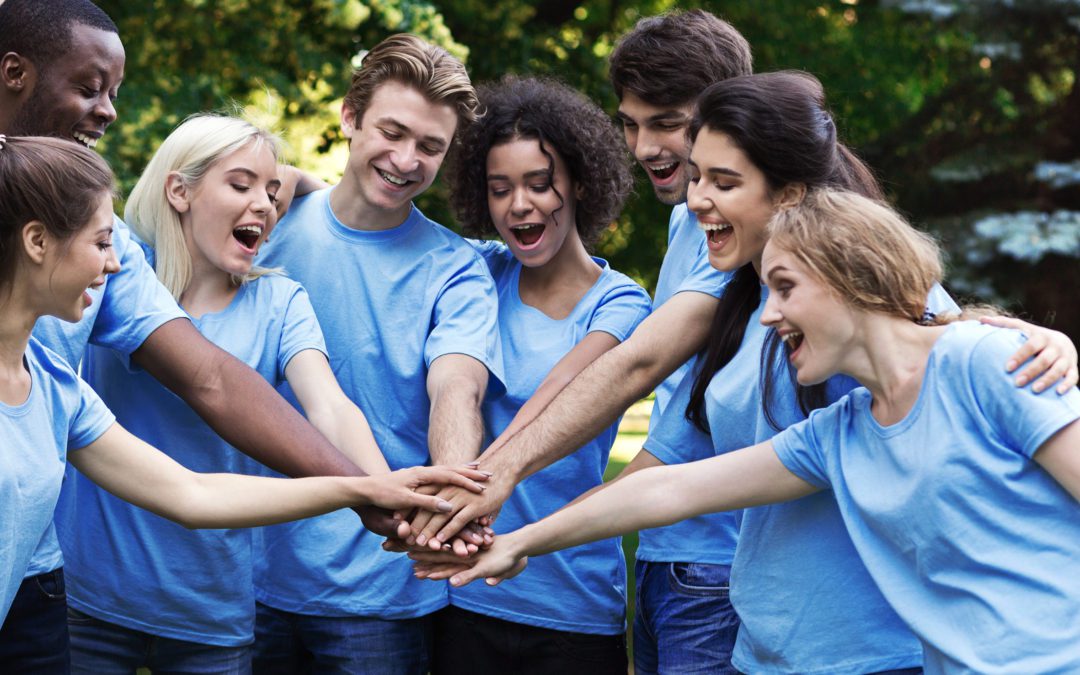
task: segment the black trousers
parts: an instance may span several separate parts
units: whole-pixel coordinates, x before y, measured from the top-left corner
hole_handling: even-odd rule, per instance
[[[628,666],[626,635],[598,635],[561,631],[521,624],[490,617],[451,606],[434,614],[434,638],[433,675],[626,675]]]
[[[70,671],[70,650],[67,620],[67,609],[63,570],[61,569],[24,579],[0,628],[0,673],[7,675],[25,674],[42,675],[67,675]]]

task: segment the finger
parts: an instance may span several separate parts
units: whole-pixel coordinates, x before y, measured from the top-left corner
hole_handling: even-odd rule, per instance
[[[427,543],[431,545],[432,540],[435,539],[434,535],[444,528],[447,522],[451,518],[451,514],[438,514],[433,516],[417,536],[417,543],[423,545]],[[450,536],[456,534],[457,530],[453,531],[447,537],[436,542],[437,546],[449,540]]]
[[[403,541],[407,539],[410,535],[412,531],[410,524],[407,521],[403,520],[398,524],[396,535],[397,534],[398,539]]]
[[[1034,355],[1016,375],[1015,380],[1017,386],[1022,387],[1026,385],[1049,370],[1058,359],[1058,355],[1056,351],[1052,349],[1043,349]]]
[[[412,544],[416,543],[418,536],[428,524],[435,514],[426,512],[419,512],[413,519],[410,524],[411,532],[407,539],[408,543]]]
[[[449,579],[451,585],[455,587],[460,587],[466,585],[471,582],[486,575],[475,567],[459,571],[452,575]]]
[[[1077,386],[1078,381],[1080,381],[1080,372],[1078,372],[1078,368],[1074,365],[1069,368],[1056,390],[1058,394],[1064,394],[1070,391],[1073,387]]]
[[[1032,338],[1025,341],[1015,353],[1011,356],[1006,364],[1006,372],[1013,372],[1022,364],[1038,353],[1042,351],[1045,346],[1045,337],[1032,336]],[[1018,382],[1017,382],[1018,386],[1024,386]]]
[[[483,486],[457,470],[453,469],[436,467],[416,467],[414,477],[419,485],[432,484],[430,485],[457,486],[478,493],[483,491]],[[479,472],[469,471],[480,479],[486,480],[487,476]]]
[[[1005,328],[1011,328],[1023,330],[1028,324],[1016,318],[997,315],[993,316],[983,316],[979,318],[981,323]]]
[[[1051,387],[1066,375],[1070,365],[1063,359],[1058,359],[1046,372],[1039,376],[1032,386],[1032,391],[1038,393]]]
[[[475,518],[474,509],[469,505],[460,510],[441,530],[438,530],[434,538],[440,541],[446,541],[459,532],[471,521]],[[434,519],[428,528],[429,530],[434,523]]]
[[[465,563],[452,552],[442,550],[436,551],[425,548],[421,549],[413,549],[408,551],[407,556],[416,563],[443,563],[461,565]]]
[[[385,551],[398,553],[405,552],[409,550],[403,541],[395,539],[387,539],[382,543],[382,547]]]
[[[434,565],[426,566],[422,569],[414,569],[414,574],[419,573],[425,574],[422,578],[432,580],[443,580],[449,578],[454,575],[467,571],[469,568],[461,565],[444,564],[440,565]]]
[[[451,543],[453,553],[458,556],[464,558],[470,555],[466,542],[459,537],[455,537]]]
[[[421,495],[408,491],[406,498],[412,506],[436,513],[447,513],[453,510],[453,505],[449,502],[437,496],[429,496]]]

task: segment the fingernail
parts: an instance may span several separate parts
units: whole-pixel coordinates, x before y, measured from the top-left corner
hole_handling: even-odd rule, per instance
[[[443,544],[442,547],[443,550],[449,550],[453,547],[449,544]]]
[[[460,580],[459,578],[455,576],[450,578],[450,584],[454,586],[456,586],[460,585]]]
[[[1018,387],[1022,387],[1026,385],[1029,379],[1025,376],[1020,376],[1016,378],[1016,384]]]
[[[479,466],[479,462],[477,461],[466,462],[465,466],[474,468]]]
[[[494,474],[494,472],[488,471],[484,470],[486,471],[481,471],[479,472],[489,477],[493,476]]]
[[[489,535],[494,535],[495,533],[493,529],[489,527],[486,526],[483,528],[485,533]]]
[[[1006,369],[1010,372],[1016,368],[1018,364],[1015,360],[1009,360],[1006,365]]]
[[[453,508],[450,502],[444,500],[440,500],[439,505],[438,503],[438,508],[440,512],[450,512]]]
[[[421,546],[425,545],[427,539],[425,535],[420,535],[414,539],[410,544],[414,543]]]

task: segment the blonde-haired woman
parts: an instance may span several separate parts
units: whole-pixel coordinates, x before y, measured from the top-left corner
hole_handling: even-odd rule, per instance
[[[161,145],[132,192],[124,213],[128,224],[146,244],[148,261],[203,335],[259,372],[275,386],[287,385],[314,426],[370,475],[389,472],[361,411],[342,392],[329,368],[323,337],[305,290],[296,281],[253,266],[255,255],[275,223],[278,142],[271,134],[237,118],[202,114],[186,120]],[[220,672],[249,670],[254,618],[251,572],[252,532],[240,530],[191,532],[120,501],[71,471],[58,512],[59,533],[66,559],[73,665],[76,672],[129,672],[141,665],[193,666]],[[191,469],[258,474],[267,471],[222,441],[191,409],[144,372],[134,370],[113,351],[93,348],[85,363],[86,376],[126,428]]]
[[[926,673],[1078,672],[1080,625],[1076,620],[1080,578],[1074,571],[1080,552],[1080,394],[1075,387],[1063,395],[1017,387],[999,366],[1025,339],[1019,331],[924,315],[925,298],[942,273],[937,246],[885,205],[849,192],[822,189],[774,217],[762,259],[762,277],[770,289],[761,321],[779,332],[800,384],[815,384],[842,372],[864,386],[759,445],[696,462],[642,470],[536,524],[498,538],[473,568],[464,571],[439,562],[428,568],[431,576],[451,576],[455,586],[486,576],[490,584],[514,575],[523,567],[522,558],[645,527],[653,527],[700,514],[796,499],[823,489],[832,489],[855,548],[885,597],[922,642]]]

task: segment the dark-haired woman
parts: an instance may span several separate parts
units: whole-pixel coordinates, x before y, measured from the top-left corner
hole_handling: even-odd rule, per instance
[[[525,425],[583,368],[627,337],[652,309],[649,297],[639,285],[589,254],[586,247],[618,216],[632,182],[622,141],[604,112],[571,88],[551,80],[508,78],[479,90],[487,115],[465,131],[452,175],[452,201],[468,234],[478,237],[497,235],[503,240],[473,242],[488,264],[499,292],[499,324],[506,370],[506,395],[485,401],[483,412],[487,436],[497,443]],[[627,661],[625,638],[625,568],[618,539],[612,538],[552,555],[529,570],[517,584],[498,589],[455,589],[436,623],[435,673],[626,673]],[[493,527],[502,533],[543,518],[600,483],[617,429],[615,424],[588,445],[521,482],[503,506]]]

